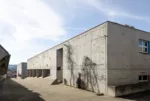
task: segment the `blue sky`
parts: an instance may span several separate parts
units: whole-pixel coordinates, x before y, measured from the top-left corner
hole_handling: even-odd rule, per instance
[[[123,24],[128,24],[135,27],[146,31],[150,31],[150,11],[149,13],[150,5],[149,7],[150,1],[148,0],[0,0],[0,43],[8,50],[11,55],[10,64],[17,64],[20,62],[25,61],[29,58],[51,47],[85,31],[95,26],[108,20],[117,22]]]

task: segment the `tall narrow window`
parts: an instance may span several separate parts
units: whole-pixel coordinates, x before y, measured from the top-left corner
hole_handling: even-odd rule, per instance
[[[148,53],[148,41],[143,40],[139,40],[139,51],[143,53]]]

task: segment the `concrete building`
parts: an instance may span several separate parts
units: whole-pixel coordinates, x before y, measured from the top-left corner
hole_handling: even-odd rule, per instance
[[[28,76],[27,67],[27,63],[25,62],[21,62],[21,63],[17,65],[17,78],[26,78]]]
[[[0,44],[0,82],[4,77],[5,79],[8,67],[10,56],[10,55]]]
[[[28,68],[29,76],[35,76],[35,74],[41,77],[44,72],[43,70],[47,69],[50,70],[50,78],[55,80],[60,81],[67,85],[78,87],[98,93],[102,93],[107,95],[116,96],[124,95],[141,91],[148,90],[149,88],[150,62],[150,33],[140,30],[128,25],[123,25],[113,22],[107,21],[83,33],[64,42],[41,53],[29,59],[28,60]]]

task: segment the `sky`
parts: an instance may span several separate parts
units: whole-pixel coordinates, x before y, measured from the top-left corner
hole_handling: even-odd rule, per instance
[[[30,58],[39,53],[64,41],[85,31],[93,27],[106,21],[112,21],[123,24],[127,24],[146,31],[150,31],[150,14],[149,10],[150,8],[149,3],[150,5],[150,0],[0,0],[0,43],[11,55],[10,64],[17,64],[21,62],[26,62]]]

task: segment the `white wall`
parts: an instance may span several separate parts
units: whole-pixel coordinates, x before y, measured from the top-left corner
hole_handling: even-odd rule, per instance
[[[150,34],[143,31],[138,30],[121,25],[109,22],[108,25],[108,84],[111,85],[120,85],[136,83],[140,82],[138,80],[139,75],[144,74],[149,75],[150,73],[150,56],[149,54],[145,54],[139,53],[139,48],[138,44],[139,39],[142,39],[150,41]]]

